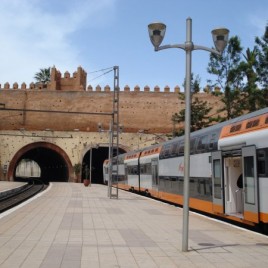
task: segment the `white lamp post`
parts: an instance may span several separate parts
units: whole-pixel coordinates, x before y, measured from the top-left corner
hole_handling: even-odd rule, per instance
[[[185,79],[186,83],[185,90],[185,126],[184,161],[184,187],[183,192],[184,196],[183,201],[183,219],[182,242],[182,251],[188,251],[188,241],[189,219],[189,187],[190,165],[190,133],[191,111],[191,98],[190,94],[191,88],[191,55],[193,50],[205,50],[218,55],[221,55],[226,46],[228,42],[228,38],[229,30],[225,28],[216,29],[212,31],[212,35],[216,50],[207,47],[196,45],[192,42],[192,19],[187,17],[186,24],[186,40],[184,44],[166,45],[160,46],[162,41],[163,41],[166,29],[166,25],[160,22],[148,24],[148,28],[150,39],[156,51],[171,48],[179,48],[185,50],[186,54],[186,75]]]
[[[90,175],[89,182],[89,186],[91,186],[92,180],[92,150],[94,149],[98,149],[99,145],[97,144],[95,144],[91,142],[90,147],[90,161],[89,165],[90,163],[89,172],[90,172],[89,175]]]

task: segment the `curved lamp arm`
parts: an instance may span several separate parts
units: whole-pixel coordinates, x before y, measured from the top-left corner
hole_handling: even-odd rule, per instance
[[[215,49],[211,48],[210,48],[203,46],[198,45],[194,45],[193,50],[204,50],[215,54],[220,56],[223,54]]]
[[[172,48],[179,48],[185,50],[185,44],[176,44],[172,45],[165,45],[157,47],[155,47],[155,51],[156,51]]]
[[[186,45],[184,44],[176,44],[172,45],[165,45],[157,47],[155,47],[155,51],[158,51],[171,48],[179,48],[185,50],[186,50]],[[193,45],[192,49],[190,50],[204,50],[215,54],[221,56],[219,55],[223,54],[215,49],[210,48],[203,46],[197,45]]]

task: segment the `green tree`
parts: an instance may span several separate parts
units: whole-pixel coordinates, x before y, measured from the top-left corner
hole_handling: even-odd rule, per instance
[[[245,81],[243,86],[244,98],[243,102],[245,107],[245,111],[252,112],[262,108],[267,107],[268,103],[268,26],[266,26],[265,32],[262,38],[256,37],[255,41],[256,45],[254,46],[253,50],[247,49],[245,54],[243,54],[244,59],[239,65],[237,71],[241,72],[241,76],[245,79],[242,80]]]
[[[267,24],[265,29],[264,34],[261,38],[257,37],[256,37],[255,41],[256,45],[255,48],[257,52],[257,65],[256,70],[258,77],[258,84],[261,91],[262,100],[261,107],[267,107],[268,105],[268,24]]]
[[[236,36],[230,38],[228,42],[227,46],[221,56],[218,56],[212,53],[210,55],[210,61],[207,69],[209,73],[217,76],[215,84],[209,79],[208,83],[211,88],[220,87],[224,92],[221,99],[224,105],[224,107],[218,111],[219,113],[225,111],[227,116],[221,118],[222,121],[228,119],[236,117],[242,114],[244,109],[243,101],[241,103],[241,90],[243,79],[242,73],[238,71],[238,67],[241,61],[242,48],[240,43],[240,39]]]
[[[245,85],[243,86],[244,98],[243,102],[244,104],[244,109],[250,112],[252,112],[258,110],[258,109],[266,107],[266,104],[265,99],[263,95],[263,91],[258,88],[258,83],[257,85],[258,79],[257,68],[258,64],[257,57],[257,51],[256,46],[252,51],[248,48],[246,51],[246,54],[243,54],[244,58],[244,62],[243,60],[238,67],[238,71],[242,72],[241,73],[246,79]]]
[[[207,105],[209,104],[205,101],[201,101],[198,97],[194,95],[200,92],[200,82],[201,80],[198,74],[195,78],[193,74],[191,76],[191,118],[190,129],[191,131],[195,131],[199,129],[201,129],[210,125],[211,121],[208,115],[212,108]],[[179,136],[184,134],[184,129],[179,129],[179,130],[176,134],[175,131],[175,125],[176,123],[180,123],[185,121],[185,109],[183,109],[178,113],[173,114],[171,119],[173,123],[173,136],[176,136],[175,135]],[[184,100],[185,100],[185,96],[184,93],[179,93],[179,99]],[[185,81],[183,85],[185,89]]]
[[[257,66],[256,70],[258,75],[258,81],[262,89],[266,89],[267,91],[268,85],[268,26],[267,24],[265,30],[264,34],[261,38],[257,37],[255,39],[256,46],[255,44],[257,62]]]
[[[35,74],[34,79],[37,80],[35,81],[40,83],[47,84],[49,81],[50,83],[50,67],[48,68],[39,69],[41,70]]]
[[[197,97],[195,97],[191,104],[191,117],[190,132],[195,131],[209,126],[212,122],[212,121],[208,115],[212,108],[208,106],[208,105],[206,101],[202,101]],[[185,109],[183,109],[178,113],[176,113],[172,115],[172,121],[178,123],[184,122],[185,120]],[[184,129],[180,129],[177,135],[183,135],[184,133]]]

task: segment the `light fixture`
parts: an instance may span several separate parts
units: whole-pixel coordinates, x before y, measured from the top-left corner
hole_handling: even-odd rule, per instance
[[[218,28],[211,31],[213,40],[216,50],[222,53],[226,46],[227,46],[228,40],[229,30],[225,28]]]
[[[155,22],[148,25],[148,28],[150,39],[152,43],[156,50],[159,46],[160,46],[164,38],[166,29],[166,25],[163,23],[159,22]]]

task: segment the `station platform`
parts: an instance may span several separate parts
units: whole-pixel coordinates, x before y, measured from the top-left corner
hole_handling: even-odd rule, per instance
[[[207,267],[268,267],[268,238],[264,236],[192,213],[189,218],[189,252],[181,252],[182,228],[182,209],[180,208],[120,190],[118,199],[111,199],[107,197],[107,186],[97,185],[86,187],[82,184],[74,183],[52,183],[46,190],[18,207],[7,212],[0,214],[0,268],[35,268],[39,267],[44,268],[129,267],[164,267]]]
[[[27,183],[23,182],[16,182],[12,181],[14,182],[8,181],[0,181],[0,198],[11,192],[15,192],[19,190],[27,185]]]

